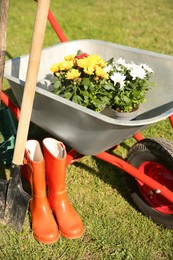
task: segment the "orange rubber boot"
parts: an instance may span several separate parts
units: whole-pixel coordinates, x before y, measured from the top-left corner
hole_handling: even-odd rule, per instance
[[[48,185],[48,197],[49,203],[56,217],[57,222],[62,235],[67,238],[70,239],[78,238],[82,236],[84,232],[84,229],[82,221],[78,214],[69,202],[66,191],[66,186],[65,182],[66,174],[66,150],[64,144],[52,138],[45,138],[43,141],[43,147],[44,155],[46,166],[46,173]]]
[[[32,193],[32,198],[30,202],[30,208],[32,223],[32,228],[34,237],[36,240],[45,244],[50,244],[55,242],[58,240],[59,236],[58,228],[48,201],[46,194],[45,166],[45,162],[42,153],[39,143],[35,140],[29,140],[26,144],[24,163],[24,170],[27,171],[28,176],[31,187]]]

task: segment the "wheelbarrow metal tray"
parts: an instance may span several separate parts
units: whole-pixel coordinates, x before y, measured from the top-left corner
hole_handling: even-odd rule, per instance
[[[76,40],[55,45],[43,50],[42,55],[34,104],[32,115],[32,122],[44,129],[57,138],[61,140],[66,144],[83,154],[94,155],[107,150],[126,139],[132,136],[137,132],[144,128],[148,125],[167,118],[173,113],[173,57],[156,53],[102,41],[94,40]],[[90,54],[100,54],[105,61],[113,57],[118,58],[122,57],[128,62],[134,61],[136,64],[145,63],[151,67],[154,71],[154,75],[153,80],[155,85],[147,94],[147,101],[141,105],[139,113],[136,119],[131,121],[117,120],[86,108],[53,94],[50,86],[52,82],[52,75],[50,72],[50,66],[55,63],[62,61],[65,55],[75,54],[79,49]],[[26,75],[28,60],[28,54],[15,59],[10,60],[6,62],[5,71],[4,75],[8,80],[19,105],[21,104],[24,83]]]

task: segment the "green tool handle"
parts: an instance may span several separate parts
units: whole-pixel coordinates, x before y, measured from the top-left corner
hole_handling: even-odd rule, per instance
[[[29,127],[31,116],[34,99],[37,80],[38,73],[40,62],[46,27],[48,11],[49,10],[50,0],[39,0],[37,4],[37,8],[33,33],[31,47],[27,72],[22,101],[21,108],[21,112],[19,121],[18,126],[16,140],[13,157],[13,163],[20,166],[23,162],[24,153],[26,144]]]

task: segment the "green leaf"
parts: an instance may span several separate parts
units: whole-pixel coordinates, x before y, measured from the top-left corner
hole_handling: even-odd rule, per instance
[[[109,66],[111,64],[112,64],[114,60],[114,58],[112,58],[107,61]]]
[[[82,98],[81,97],[77,95],[73,95],[72,101],[76,103],[81,104]]]
[[[84,88],[87,89],[89,87],[90,83],[90,82],[89,78],[83,78],[82,83],[84,84]]]
[[[77,53],[77,55],[79,55],[83,53],[83,51],[82,50],[78,50]]]
[[[115,90],[114,86],[110,83],[107,83],[104,87],[104,89],[109,90],[113,90],[114,91]]]
[[[64,95],[65,98],[69,100],[71,100],[71,98],[73,94],[70,92],[66,92]]]
[[[129,101],[130,103],[130,99],[126,96],[124,96],[123,99],[123,101],[128,103]]]
[[[86,91],[81,91],[82,96],[85,98],[85,97],[89,97],[89,92],[85,90]]]
[[[62,86],[60,81],[58,80],[56,80],[54,84],[54,89],[58,89]]]

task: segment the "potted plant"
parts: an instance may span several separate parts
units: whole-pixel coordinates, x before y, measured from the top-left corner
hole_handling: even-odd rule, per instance
[[[52,65],[50,69],[55,74],[54,87],[54,93],[79,104],[95,111],[104,113],[108,109],[112,109],[121,113],[123,112],[128,113],[135,111],[141,103],[145,101],[145,96],[151,85],[150,78],[153,73],[152,69],[144,63],[139,65],[132,63],[126,63],[124,59],[120,58],[118,60],[110,59],[109,61],[105,61],[98,55],[91,55],[80,51],[75,55],[65,56],[63,61]]]

